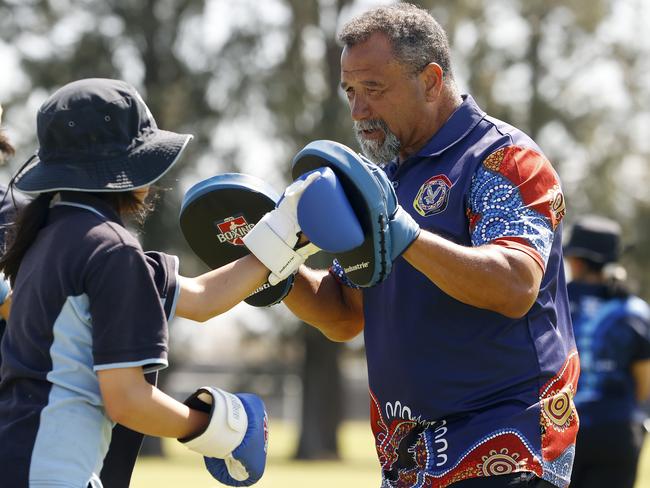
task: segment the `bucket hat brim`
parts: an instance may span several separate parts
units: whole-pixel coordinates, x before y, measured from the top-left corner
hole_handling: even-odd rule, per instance
[[[585,259],[596,263],[605,264],[617,261],[621,252],[620,243],[621,228],[618,222],[598,215],[584,215],[573,226],[571,230],[568,242],[563,246],[563,254],[567,257],[575,257]]]
[[[180,134],[155,128],[148,136],[144,142],[124,155],[110,159],[99,158],[85,162],[83,164],[61,161],[43,161],[36,155],[28,165],[16,175],[15,187],[24,193],[31,194],[60,191],[109,192],[127,191],[147,186],[158,180],[177,162],[193,136],[186,134]]]
[[[575,257],[585,259],[597,263],[605,264],[614,260],[611,256],[608,256],[602,253],[581,247],[568,246],[563,248],[563,253],[564,257]]]

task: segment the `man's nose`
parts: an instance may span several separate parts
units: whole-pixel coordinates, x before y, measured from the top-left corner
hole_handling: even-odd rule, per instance
[[[369,118],[371,113],[371,109],[365,97],[359,96],[355,96],[350,103],[351,114],[352,120],[357,121],[363,120]]]

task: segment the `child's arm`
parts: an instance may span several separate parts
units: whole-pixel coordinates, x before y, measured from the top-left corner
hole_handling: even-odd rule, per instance
[[[146,381],[141,367],[133,367],[97,371],[100,388],[107,415],[114,421],[136,431],[152,436],[178,438],[194,434],[204,428],[208,422],[208,417],[205,413],[194,410],[177,401]]]
[[[254,255],[247,255],[233,262],[194,278],[179,277],[180,292],[176,308],[176,315],[186,318],[202,322],[227,311],[245,299],[266,281],[270,272]]]
[[[233,394],[211,387],[200,388],[182,404],[147,382],[140,367],[100,370],[96,371],[106,412],[112,420],[141,433],[161,437],[176,437],[189,448],[205,456],[206,466],[211,475],[222,483],[233,486],[249,486],[261,478],[265,467],[268,435],[266,411],[262,399],[253,394]]]

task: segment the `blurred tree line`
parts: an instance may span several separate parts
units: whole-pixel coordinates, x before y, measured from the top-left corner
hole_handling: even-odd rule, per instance
[[[162,128],[195,134],[188,156],[162,184],[169,188],[142,232],[143,246],[179,254],[184,275],[204,270],[183,241],[176,221],[183,189],[198,180],[225,171],[246,172],[264,178],[279,189],[288,182],[291,156],[312,139],[333,139],[355,147],[346,103],[339,89],[339,55],[336,33],[342,22],[372,5],[391,2],[343,0],[78,0],[0,0],[0,65],[5,91],[6,124],[23,158],[35,147],[34,113],[46,94],[72,80],[87,77],[123,78],[139,88]],[[539,142],[562,177],[568,205],[567,222],[584,212],[599,212],[621,221],[629,241],[636,244],[625,258],[632,278],[645,298],[650,299],[650,197],[646,188],[650,150],[650,40],[641,36],[650,17],[650,7],[642,0],[425,0],[412,2],[430,9],[450,34],[456,78],[464,92],[468,90],[488,113],[519,126]],[[344,394],[338,360],[344,346],[327,341],[311,327],[301,327],[276,340],[293,340],[302,349],[303,397],[302,432],[296,456],[307,458],[336,457],[336,428],[344,413]],[[326,257],[311,264],[327,266]],[[17,156],[12,170],[22,161]]]

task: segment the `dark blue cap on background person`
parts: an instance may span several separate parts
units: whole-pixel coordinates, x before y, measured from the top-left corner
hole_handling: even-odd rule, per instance
[[[136,90],[125,81],[95,78],[75,81],[64,86],[51,95],[41,106],[37,115],[38,153],[16,175],[14,185],[24,193],[39,193],[63,190],[73,191],[104,192],[128,191],[150,185],[168,171],[179,158],[192,136],[187,134],[179,134],[159,129],[148,108]]]
[[[588,215],[581,218],[573,225],[568,242],[564,248],[564,256],[568,257],[572,256],[582,258],[598,264],[605,264],[616,262],[619,258],[621,251],[621,229],[619,224],[615,221],[601,216],[593,215]]]

